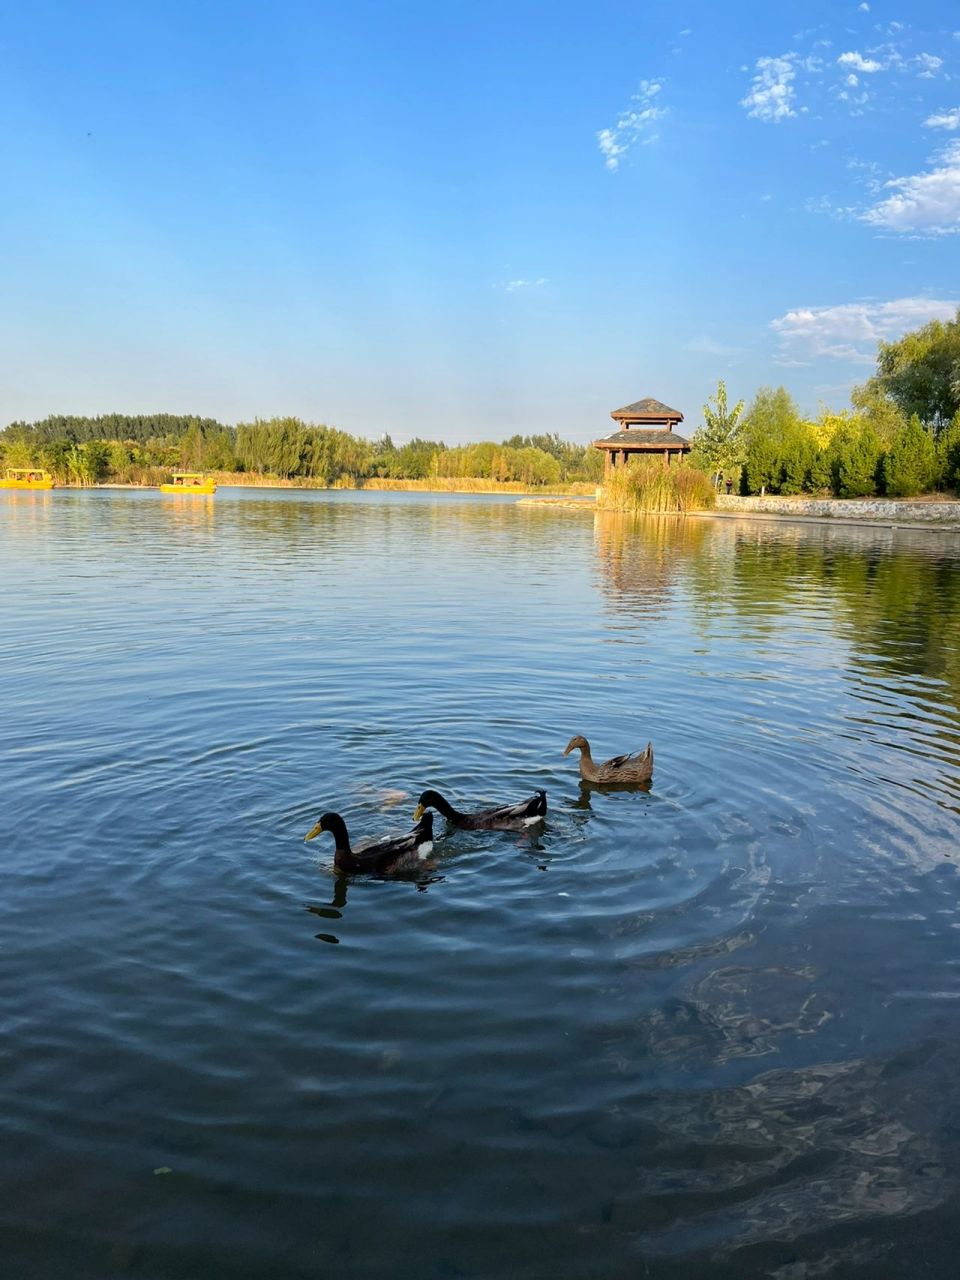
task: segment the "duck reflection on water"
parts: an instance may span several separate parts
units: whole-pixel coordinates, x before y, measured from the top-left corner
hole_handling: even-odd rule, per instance
[[[608,795],[621,794],[648,795],[652,789],[652,780],[636,783],[595,783],[581,778],[579,785],[579,796],[571,802],[573,809],[591,811],[593,807],[591,798],[595,795]]]
[[[352,875],[334,869],[331,874],[333,878],[333,896],[328,903],[302,903],[308,913],[325,921],[334,922],[344,920],[349,888],[353,881]],[[441,882],[445,876],[426,866],[419,871],[395,872],[388,875],[368,875],[363,878],[368,882],[401,882],[413,886],[418,893],[426,893],[431,885]],[[341,943],[341,937],[335,932],[321,932],[314,935],[317,940],[334,945]]]

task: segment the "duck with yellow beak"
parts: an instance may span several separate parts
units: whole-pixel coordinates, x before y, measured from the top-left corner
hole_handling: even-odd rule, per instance
[[[344,873],[370,873],[382,875],[411,870],[421,866],[433,848],[433,817],[431,813],[424,814],[410,833],[400,836],[387,837],[352,849],[345,821],[338,813],[326,812],[303,839],[310,841],[322,833],[332,834],[335,842],[334,864],[337,870]]]

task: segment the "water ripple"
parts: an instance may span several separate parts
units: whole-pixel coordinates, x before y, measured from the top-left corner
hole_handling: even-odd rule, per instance
[[[592,1277],[855,1277],[954,1276],[957,1245],[960,1101],[954,1081],[960,993],[957,814],[960,810],[960,541],[879,530],[577,515],[461,496],[226,491],[207,503],[167,503],[146,492],[0,496],[0,564],[14,609],[0,630],[5,675],[0,816],[5,849],[0,952],[0,1242],[10,1274],[263,1276]],[[549,792],[549,817],[539,833],[438,832],[432,872],[415,881],[345,880],[332,874],[331,843],[302,838],[324,808],[341,810],[356,840],[409,827],[417,794],[431,784],[466,806]],[[563,745],[585,732],[599,756],[656,743],[653,788],[609,794],[581,786]]]

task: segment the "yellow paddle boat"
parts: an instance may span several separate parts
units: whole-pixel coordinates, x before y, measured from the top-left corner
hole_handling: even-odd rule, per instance
[[[216,491],[216,485],[213,479],[201,473],[182,472],[173,474],[171,482],[160,485],[160,492],[166,494],[213,495]]]
[[[0,479],[0,488],[27,490],[51,490],[54,486],[53,477],[46,471],[40,468],[7,468],[3,479]]]

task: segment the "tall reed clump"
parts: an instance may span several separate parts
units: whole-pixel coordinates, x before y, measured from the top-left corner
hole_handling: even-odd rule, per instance
[[[675,513],[712,508],[715,504],[714,486],[703,472],[684,464],[664,466],[659,459],[633,461],[627,466],[614,470],[601,490],[600,505],[615,510]]]

